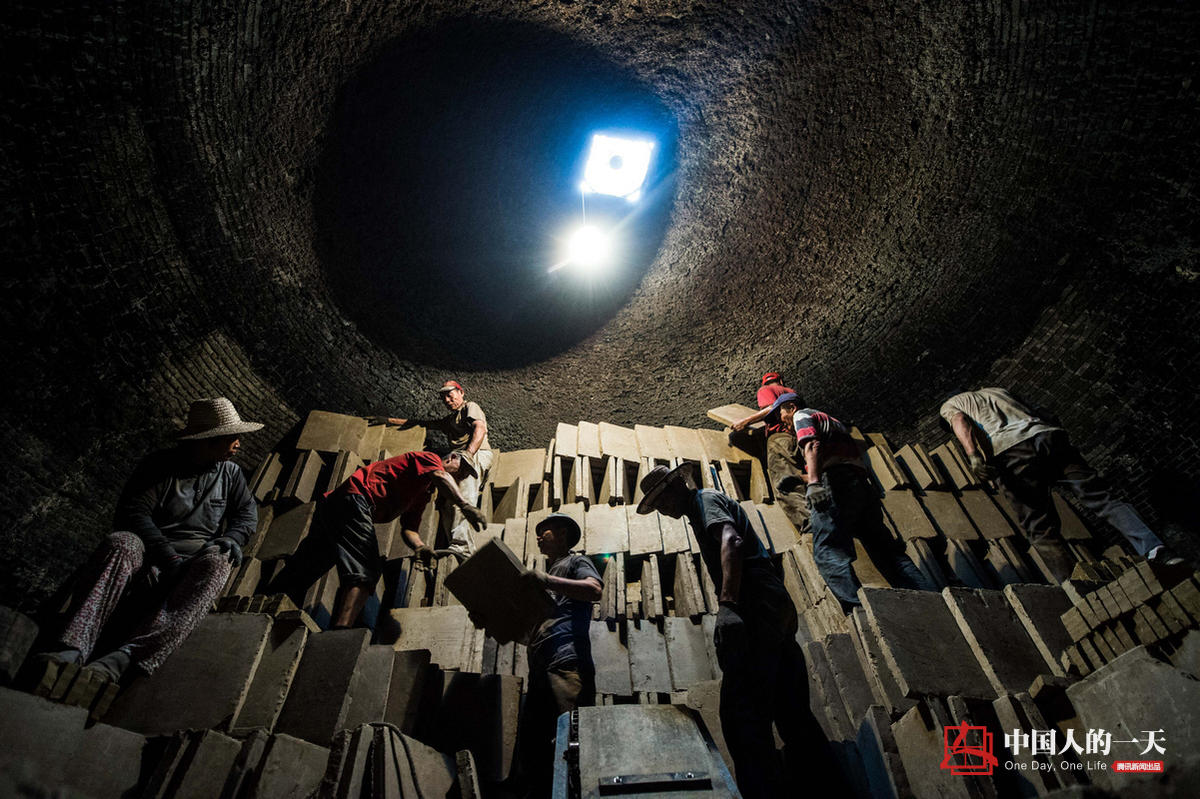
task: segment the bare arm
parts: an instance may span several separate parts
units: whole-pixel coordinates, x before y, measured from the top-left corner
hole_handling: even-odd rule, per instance
[[[433,473],[434,477],[448,493],[452,503],[459,508],[461,508],[469,504],[462,495],[454,478],[449,475],[445,470],[438,470]]]
[[[429,428],[434,428],[438,426],[441,420],[437,419],[428,419],[388,417],[386,422],[404,428],[418,426]]]
[[[572,579],[546,574],[544,587],[570,599],[592,602],[599,601],[602,591],[601,583],[594,578]]]
[[[415,551],[423,547],[424,543],[416,530],[404,527],[401,531],[401,535],[409,547]]]
[[[408,417],[386,417],[387,423],[405,428],[409,427],[418,426],[435,429],[442,423],[443,419],[427,419]]]
[[[468,453],[474,455],[478,450],[487,434],[487,423],[483,420],[475,420],[473,426],[473,430],[471,438],[466,448]]]
[[[731,425],[731,429],[736,432],[739,432],[754,424],[764,420],[770,414],[771,406],[768,406],[753,414],[737,421]]]
[[[810,438],[803,444],[807,483],[812,484],[819,483],[821,478],[820,447],[820,443],[818,439],[814,438]]]
[[[724,602],[736,602],[740,593],[740,585],[743,569],[743,561],[741,551],[743,540],[731,523],[725,522],[722,527],[721,534],[721,551],[722,585],[719,601]]]
[[[974,434],[974,427],[965,413],[961,412],[957,412],[951,422],[951,427],[968,458],[977,453],[977,447]]]

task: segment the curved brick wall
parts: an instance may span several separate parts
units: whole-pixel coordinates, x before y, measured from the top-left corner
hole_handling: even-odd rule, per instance
[[[1196,519],[1180,496],[1196,487],[1197,276],[1195,247],[1198,104],[1193,79],[1200,12],[1180,4],[955,3],[937,11],[915,4],[655,3],[300,3],[281,8],[239,3],[61,3],[19,2],[1,24],[10,73],[1,105],[7,383],[0,419],[10,467],[1,495],[5,601],[30,605],[79,560],[105,528],[115,494],[135,457],[162,438],[191,396],[223,392],[269,428],[246,447],[251,463],[311,407],[358,413],[433,409],[428,387],[450,375],[440,364],[363,330],[360,314],[332,292],[319,245],[314,202],[342,88],[395,44],[454,22],[452,13],[536,29],[609,63],[652,96],[678,128],[670,217],[643,277],[585,336],[531,363],[456,372],[491,413],[494,442],[507,449],[548,442],[557,419],[696,424],[707,407],[748,396],[764,366],[779,368],[816,404],[901,437],[933,437],[936,400],[952,386],[1002,382],[1056,408],[1082,447],[1160,521],[1184,532]],[[570,48],[535,53],[551,71]]]

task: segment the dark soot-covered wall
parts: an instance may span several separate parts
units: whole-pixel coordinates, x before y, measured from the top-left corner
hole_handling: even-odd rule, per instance
[[[224,393],[268,429],[246,440],[248,465],[310,408],[363,413],[433,411],[431,387],[457,376],[490,412],[494,442],[503,449],[546,444],[557,420],[700,424],[707,406],[749,398],[763,368],[778,368],[817,405],[900,437],[934,438],[937,400],[951,387],[1000,382],[1056,409],[1085,450],[1161,524],[1193,530],[1197,479],[1196,304],[1197,51],[1200,10],[1188,3],[885,3],[563,2],[383,3],[80,3],[17,2],[0,23],[8,68],[0,111],[7,384],[0,421],[9,467],[1,492],[5,601],[29,605],[75,565],[106,530],[114,496],[136,457],[164,439],[192,396]],[[663,143],[655,192],[634,220],[622,270],[608,283],[537,271],[576,196],[561,184],[592,114],[600,124],[650,125]]]

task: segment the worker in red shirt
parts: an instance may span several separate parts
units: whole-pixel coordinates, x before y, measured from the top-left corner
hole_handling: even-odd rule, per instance
[[[807,532],[809,528],[809,509],[804,493],[804,469],[798,455],[794,431],[779,419],[778,414],[771,416],[770,412],[776,400],[784,394],[797,394],[794,389],[784,386],[781,375],[777,372],[770,371],[763,374],[756,398],[759,411],[734,423],[731,427],[734,434],[741,434],[757,422],[766,421],[766,460],[767,472],[777,500],[789,518],[799,531]]]
[[[435,489],[440,487],[476,531],[486,523],[482,512],[464,499],[455,480],[465,462],[457,451],[443,459],[431,451],[409,452],[363,466],[319,501],[310,533],[268,588],[268,593],[285,593],[302,606],[306,590],[333,565],[337,568],[340,585],[332,615],[331,630],[353,626],[381,575],[384,555],[380,553],[374,525],[387,523],[399,517],[402,536],[419,558],[427,561],[433,557],[433,549],[422,540],[417,529],[426,505]]]

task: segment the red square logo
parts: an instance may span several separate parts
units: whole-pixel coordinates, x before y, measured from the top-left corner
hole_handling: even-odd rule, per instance
[[[991,775],[998,761],[994,754],[993,735],[986,727],[969,725],[965,722],[958,725],[944,727],[944,755],[941,765],[941,769],[949,769],[952,775]]]

